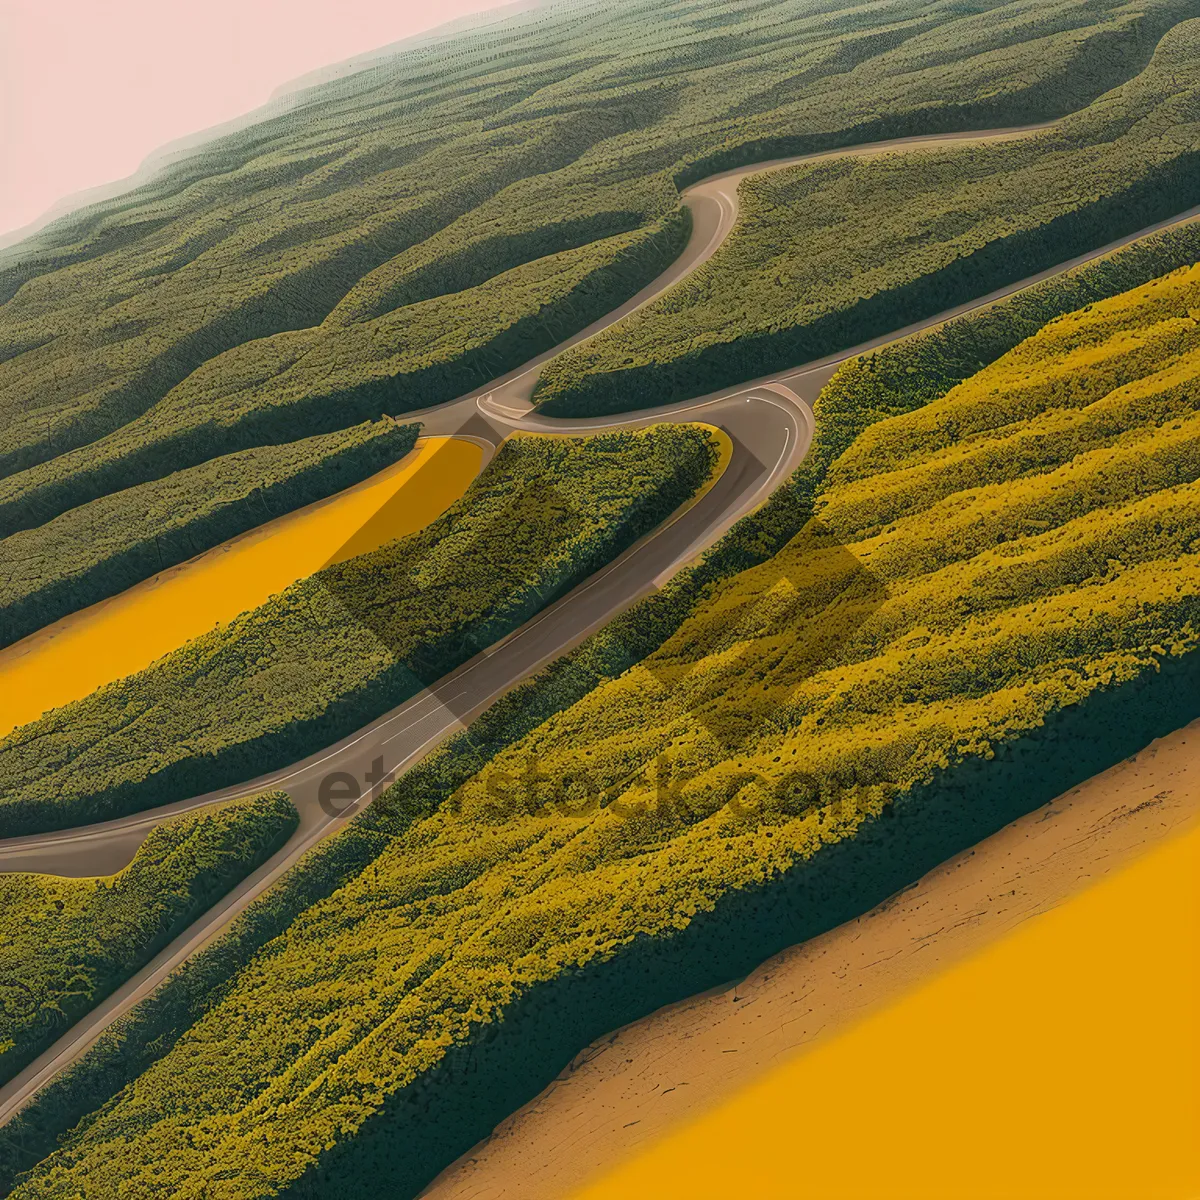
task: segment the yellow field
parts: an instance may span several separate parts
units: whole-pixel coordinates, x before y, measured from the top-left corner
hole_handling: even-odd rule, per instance
[[[576,1200],[752,1196],[850,1200],[1192,1200],[1200,1195],[1200,829],[1194,829],[1050,912],[1027,922],[1001,941],[849,1030],[786,1063],[756,1084],[579,1193]]]
[[[58,706],[83,697],[104,684],[132,674],[183,643],[249,609],[324,566],[372,550],[390,540],[423,528],[460,497],[482,467],[483,447],[461,438],[423,438],[404,460],[351,489],[261,527],[159,575],[111,599],[76,613],[0,652],[0,736]]]

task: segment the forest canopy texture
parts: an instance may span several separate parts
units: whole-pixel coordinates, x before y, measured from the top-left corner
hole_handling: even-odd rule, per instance
[[[705,426],[660,425],[578,439],[522,435],[509,439],[462,499],[426,528],[304,578],[261,605],[172,652],[145,669],[21,727],[0,742],[0,832],[7,836],[104,820],[257,777],[347,735],[402,703],[514,629],[657,526],[708,482],[720,459],[720,439]]]
[[[604,1031],[747,969],[778,948],[846,919],[1013,817],[1196,715],[1200,504],[1200,224],[1193,221],[842,366],[816,402],[814,443],[799,469],[704,555],[489,709],[303,858],[0,1129],[0,1188],[23,1200],[151,1194],[208,1200],[415,1193]],[[174,159],[130,192],[61,219],[0,256],[0,640],[11,641],[190,552],[360,479],[406,452],[429,413],[531,363],[633,297],[679,257],[694,232],[686,188],[720,170],[889,138],[1046,124],[1009,140],[791,166],[746,182],[734,234],[684,285],[544,365],[535,395],[546,415],[634,411],[790,367],[981,296],[1200,205],[1200,26],[1194,0],[887,0],[859,6],[836,0],[570,0],[507,14],[294,95],[271,116]],[[464,497],[425,530],[320,572],[154,663],[0,741],[0,837],[110,819],[258,776],[352,733],[518,627],[696,497],[728,449],[711,427],[663,424],[584,437],[510,437]],[[208,899],[253,867],[291,827],[288,801],[276,796],[157,829],[128,870],[108,880],[8,882],[7,944],[38,1007],[8,1017],[6,1054],[29,1054],[129,973]]]
[[[709,5],[633,2],[560,4],[385,59],[378,66],[299,95],[288,111],[186,156],[131,193],[60,220],[0,259],[0,490],[0,536],[31,528],[100,497],[231,453],[428,407],[465,393],[552,346],[630,297],[677,255],[689,232],[679,188],[723,166],[898,135],[1002,126],[1065,117],[1144,71],[1163,35],[1192,12],[1190,0],[1055,0],[1037,5],[886,2],[843,9],[807,0]],[[1082,171],[1079,200],[1112,190],[1089,163],[1115,138],[1121,158],[1109,174],[1162,191],[1156,175],[1190,147],[1187,116],[1178,111],[1175,157],[1132,123],[1165,121],[1172,76],[1187,71],[1187,43],[1180,42],[1137,89],[1137,113],[1122,124],[1107,108],[1026,149],[946,158],[938,167],[947,196],[992,198],[991,232],[1015,219],[1040,157],[1050,175]],[[876,220],[862,194],[872,166],[762,184],[752,204],[776,234],[786,205],[864,205],[849,245]],[[789,309],[826,303],[830,269],[820,255],[809,273],[781,272]],[[752,234],[723,257],[749,266],[756,287],[781,271],[754,262]],[[553,387],[588,395],[575,360]],[[739,290],[722,293],[734,326],[750,298]],[[863,264],[845,261],[831,295],[840,297]],[[957,238],[953,203],[938,240]],[[939,274],[934,259],[903,271]],[[606,357],[594,366],[604,380],[614,366]],[[650,352],[633,341],[634,366]]]
[[[62,1032],[140,968],[229,889],[269,858],[296,828],[297,813],[284,793],[270,793],[216,808],[183,815],[154,826],[127,867],[109,877],[77,879],[34,874],[0,874],[0,995],[0,1079],[9,1080]]]
[[[558,357],[541,376],[537,394],[546,413],[568,415],[627,410],[690,396],[792,366],[903,327],[1161,221],[1200,203],[1200,21],[1189,21],[1167,34],[1145,73],[1043,132],[1010,140],[835,158],[749,178],[741,185],[739,224],[717,254],[686,281],[624,322]]]
[[[834,462],[816,496],[814,517],[771,559],[726,578],[656,652],[517,737],[433,808],[408,776],[307,868],[333,886],[326,899],[296,883],[270,902],[287,910],[283,932],[235,974],[233,984],[107,1107],[36,1168],[15,1196],[59,1196],[166,1181],[180,1194],[315,1194],[387,1185],[411,1195],[448,1156],[468,1148],[513,1094],[496,1061],[523,1079],[550,1077],[566,1040],[669,995],[654,962],[663,955],[676,979],[695,983],[671,948],[703,934],[736,897],[786,897],[799,881],[822,881],[782,906],[789,928],[820,917],[824,863],[842,846],[868,845],[876,856],[926,811],[969,837],[1007,813],[1014,795],[1032,808],[1064,782],[1054,738],[1067,720],[1084,770],[1195,705],[1200,456],[1200,267],[1192,267],[1060,318],[928,404],[868,426]],[[84,1068],[55,1098],[66,1109],[95,1083]],[[745,955],[725,916],[725,952],[732,966]],[[444,756],[471,752],[467,733]]]

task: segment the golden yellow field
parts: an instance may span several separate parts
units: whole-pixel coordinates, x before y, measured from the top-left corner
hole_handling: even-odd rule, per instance
[[[104,602],[81,611],[0,652],[0,738],[51,709],[82,697],[107,683],[136,672],[183,643],[249,609],[324,566],[363,553],[424,527],[460,497],[482,467],[483,448],[462,438],[425,438],[400,462],[354,488],[261,527]]]
[[[1055,909],[1027,922],[1001,941],[848,1030],[783,1064],[756,1084],[576,1194],[578,1200],[627,1200],[631,1197],[808,1197],[821,1200],[1188,1200],[1200,1195],[1200,828],[1194,828]]]

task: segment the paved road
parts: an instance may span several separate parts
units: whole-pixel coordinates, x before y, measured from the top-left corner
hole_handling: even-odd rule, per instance
[[[730,430],[735,450],[723,474],[702,498],[509,636],[412,700],[349,737],[294,766],[251,782],[129,818],[61,833],[11,840],[0,849],[0,868],[8,870],[53,870],[59,873],[88,874],[120,868],[154,824],[172,814],[274,787],[286,788],[301,814],[301,825],[288,844],[125,985],[73,1027],[61,1040],[0,1091],[0,1123],[13,1114],[36,1090],[81,1054],[113,1019],[150,993],[175,967],[221,932],[233,917],[291,867],[304,852],[377,794],[385,782],[367,783],[374,763],[389,774],[405,769],[507,691],[648,592],[764,498],[795,468],[807,449],[812,433],[811,413],[785,387],[762,386],[732,398],[690,403],[682,411]],[[333,816],[319,803],[322,781],[335,772],[351,775],[364,793],[360,802]],[[646,424],[656,418],[647,414],[614,424]]]
[[[485,446],[485,463],[501,440],[515,429],[559,432],[592,432],[601,428],[633,428],[664,419],[698,419],[722,426],[734,442],[734,453],[724,478],[699,504],[588,582],[510,639],[425,693],[342,742],[293,767],[238,786],[119,820],[51,834],[0,841],[0,871],[43,871],[72,877],[109,873],[126,865],[150,828],[166,816],[278,785],[287,788],[299,806],[303,823],[293,842],[301,843],[325,814],[314,803],[319,781],[332,771],[349,771],[361,780],[381,753],[388,771],[407,765],[427,740],[453,732],[459,719],[471,717],[517,681],[568,648],[715,541],[738,517],[764,499],[801,459],[811,436],[811,411],[794,391],[765,379],[686,402],[624,416],[574,420],[546,419],[531,411],[530,397],[543,365],[569,347],[613,325],[662,294],[710,259],[731,232],[737,219],[737,186],[746,176],[841,155],[861,156],[940,145],[948,141],[1009,140],[1047,128],[1037,125],[985,132],[912,137],[756,164],[720,174],[685,189],[683,197],[693,213],[693,232],[682,255],[634,297],[558,346],[460,400],[401,417],[422,420],[425,435],[453,434],[471,438]],[[796,372],[800,394],[810,403],[821,387],[809,381],[835,362],[832,358]],[[397,730],[408,725],[430,735],[417,746],[402,740]],[[526,650],[533,645],[542,651],[535,658]],[[499,654],[500,664],[483,666]]]
[[[725,429],[734,446],[727,470],[706,495],[514,633],[426,691],[351,736],[289,768],[231,788],[138,815],[81,829],[0,842],[0,871],[39,870],[74,876],[110,872],[127,862],[152,826],[169,815],[274,787],[286,788],[301,814],[301,825],[288,844],[0,1091],[0,1123],[8,1119],[40,1087],[84,1051],[112,1020],[152,991],[180,963],[221,933],[231,919],[284,873],[310,847],[370,801],[392,775],[407,768],[511,688],[656,587],[764,499],[792,472],[808,448],[813,428],[810,404],[841,361],[989,302],[1144,235],[1148,229],[933,318],[773,378],[751,382],[704,397],[628,416],[565,421],[539,417],[528,402],[541,365],[567,346],[608,327],[671,286],[711,257],[736,222],[736,185],[744,176],[827,155],[814,155],[753,166],[706,180],[684,193],[693,211],[693,235],[682,257],[637,296],[560,347],[494,382],[481,392],[414,416],[424,421],[426,434],[457,433],[495,445],[513,429],[588,432],[600,428],[635,427],[665,419],[706,421]],[[349,774],[363,793],[359,802],[332,816],[319,802],[321,782],[334,772]],[[944,142],[1023,136],[1029,129],[902,140],[830,153],[859,155]],[[1152,229],[1200,216],[1199,208]],[[372,787],[368,780],[378,764],[386,776]]]

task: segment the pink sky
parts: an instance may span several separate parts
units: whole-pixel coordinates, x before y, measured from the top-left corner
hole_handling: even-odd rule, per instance
[[[151,151],[166,143],[242,114],[264,103],[276,87],[297,76],[496,4],[498,0],[225,0],[0,0],[0,234],[26,225],[67,195],[129,175]]]

